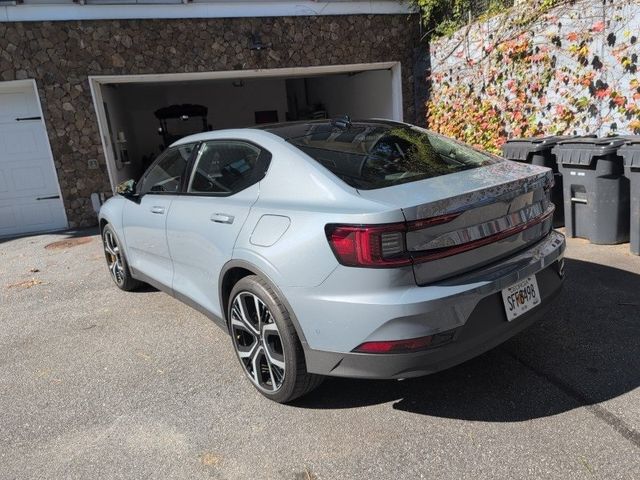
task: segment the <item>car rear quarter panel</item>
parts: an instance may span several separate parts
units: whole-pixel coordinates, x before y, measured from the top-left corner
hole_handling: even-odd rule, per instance
[[[324,167],[296,148],[275,136],[267,134],[269,138],[261,138],[261,144],[271,152],[272,160],[265,178],[261,181],[258,201],[254,204],[236,243],[233,258],[252,264],[269,276],[272,281],[281,287],[313,287],[323,282],[338,265],[325,235],[325,226],[330,223],[352,223],[356,224],[400,222],[404,220],[401,210],[378,202],[363,199],[355,189],[342,182]],[[288,227],[270,246],[263,242],[252,242],[252,236],[263,217],[269,215],[288,219]]]

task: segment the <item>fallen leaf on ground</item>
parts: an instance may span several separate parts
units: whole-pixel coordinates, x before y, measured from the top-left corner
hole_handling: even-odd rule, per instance
[[[152,356],[144,352],[136,352],[136,355],[148,361],[152,360]]]
[[[219,464],[222,459],[222,456],[214,453],[212,452],[206,452],[201,456],[200,460],[203,465],[208,466],[215,466]]]
[[[296,480],[316,480],[317,478],[315,474],[310,470],[306,467],[305,466],[304,471],[300,472],[297,472],[295,475]]]
[[[30,288],[37,285],[43,284],[44,283],[40,280],[36,279],[31,279],[12,284],[8,284],[6,287],[7,289],[14,288]]]

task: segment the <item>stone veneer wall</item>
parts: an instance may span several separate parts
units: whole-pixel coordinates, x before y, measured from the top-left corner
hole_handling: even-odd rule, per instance
[[[36,80],[70,227],[88,226],[97,223],[90,201],[90,193],[111,191],[88,81],[88,75],[113,75],[212,71],[397,61],[402,63],[404,110],[405,120],[423,124],[424,112],[415,112],[413,89],[413,52],[418,36],[418,20],[404,15],[281,17],[268,18],[88,21],[0,23],[0,81],[31,78]],[[252,51],[247,47],[250,32],[260,33],[263,42],[273,44],[270,50]],[[88,159],[98,159],[98,169],[88,169]]]

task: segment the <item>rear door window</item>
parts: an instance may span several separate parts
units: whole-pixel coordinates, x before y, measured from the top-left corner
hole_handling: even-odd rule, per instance
[[[203,143],[197,155],[187,189],[187,193],[198,194],[231,195],[244,189],[260,180],[264,174],[265,170],[264,158],[267,153],[256,146],[246,142],[231,140],[217,140]]]
[[[194,148],[195,144],[189,144],[171,148],[162,153],[144,176],[140,188],[140,194],[153,193],[175,193],[179,192],[182,180],[185,174],[188,162]]]

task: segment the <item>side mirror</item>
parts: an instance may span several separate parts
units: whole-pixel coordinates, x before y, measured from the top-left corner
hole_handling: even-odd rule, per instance
[[[139,196],[136,192],[137,182],[132,179],[128,179],[118,184],[116,188],[116,193],[130,200],[136,201]]]

